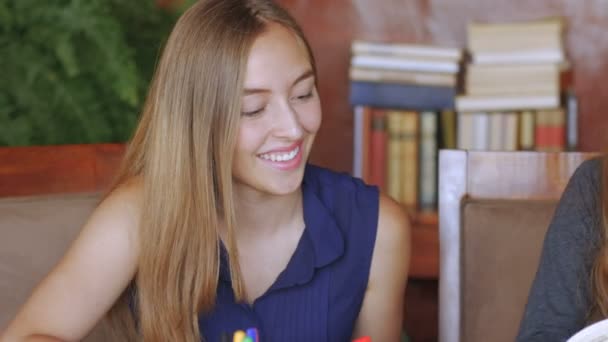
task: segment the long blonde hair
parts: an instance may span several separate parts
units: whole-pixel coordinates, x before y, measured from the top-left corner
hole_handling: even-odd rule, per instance
[[[220,224],[226,228],[226,245],[229,255],[233,290],[238,301],[243,301],[245,297],[234,234],[235,218],[232,194],[232,163],[240,115],[240,100],[249,51],[256,37],[272,22],[288,28],[306,47],[313,70],[315,69],[313,56],[300,28],[288,13],[269,0],[209,0],[197,2],[181,16],[169,37],[156,70],[138,126],[130,143],[113,189],[137,177],[143,180],[143,204],[138,234],[140,251],[137,272],[132,284],[115,304],[108,315],[116,339],[155,341],[201,341],[197,314],[210,311],[215,303],[219,272]]]

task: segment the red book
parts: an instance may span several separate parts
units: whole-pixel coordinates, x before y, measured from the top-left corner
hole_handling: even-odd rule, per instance
[[[385,110],[373,109],[372,112],[371,127],[369,153],[369,183],[378,186],[382,191],[386,191],[386,147],[387,135],[385,119]]]
[[[563,109],[558,109],[554,110],[544,110],[536,112],[535,141],[536,150],[540,151],[551,152],[564,151],[566,146],[565,139],[566,130],[565,123],[565,113]]]
[[[371,141],[370,143],[372,124],[372,108],[367,106],[363,107],[363,121],[362,144],[362,173],[361,177],[366,183],[370,183],[370,149]]]

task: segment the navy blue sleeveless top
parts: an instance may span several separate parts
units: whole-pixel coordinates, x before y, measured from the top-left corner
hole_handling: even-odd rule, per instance
[[[222,334],[253,328],[258,329],[261,342],[337,342],[350,340],[362,303],[368,281],[372,255],[376,237],[379,207],[379,194],[377,188],[365,185],[361,180],[311,165],[307,165],[302,186],[305,229],[289,262],[268,290],[251,304],[234,302],[227,257],[225,249],[221,254],[220,277],[215,308],[209,313],[200,315],[199,322],[204,340],[208,342],[220,341]]]

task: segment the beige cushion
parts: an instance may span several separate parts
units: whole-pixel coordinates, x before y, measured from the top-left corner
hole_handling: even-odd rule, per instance
[[[462,257],[463,262],[462,269],[462,301],[463,305],[462,320],[462,341],[474,342],[479,341],[514,341],[527,299],[528,292],[536,272],[545,234],[558,202],[548,201],[486,201],[466,201],[463,206]]]
[[[99,194],[68,194],[33,197],[0,198],[0,331],[5,328],[34,288],[59,260],[78,233],[99,200]],[[91,337],[85,341],[104,341],[98,334],[92,334],[98,337]]]

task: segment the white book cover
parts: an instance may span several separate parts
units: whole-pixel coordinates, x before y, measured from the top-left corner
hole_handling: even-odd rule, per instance
[[[583,329],[568,339],[567,342],[608,342],[608,319],[606,319],[595,323]]]
[[[549,33],[558,34],[563,31],[564,21],[558,17],[535,20],[525,21],[499,22],[478,22],[474,21],[470,22],[467,27],[469,36],[483,35],[510,34],[524,34],[528,33],[537,34],[545,32]]]
[[[520,113],[518,120],[519,122],[519,148],[523,150],[533,150],[535,143],[535,116],[536,116],[534,111],[524,111]]]
[[[474,136],[473,127],[473,113],[458,113],[457,130],[457,148],[463,150],[468,150],[473,148],[473,134]]]
[[[502,147],[503,151],[516,151],[518,148],[518,134],[519,120],[519,116],[517,112],[509,112],[502,114],[504,115],[503,120],[504,128]]]
[[[490,142],[489,140],[490,122],[490,118],[488,113],[481,112],[479,113],[473,113],[473,144],[472,149],[484,151],[489,149]]]
[[[436,205],[437,185],[436,181],[437,163],[437,118],[438,114],[434,112],[422,112],[420,115],[420,154],[419,152],[420,160],[420,180],[419,187],[420,205],[422,209],[429,209],[428,206]]]
[[[578,102],[576,97],[574,93],[570,91],[567,97],[567,145],[568,149],[573,151],[577,149],[578,145]]]
[[[457,83],[457,74],[413,71],[406,70],[378,69],[351,67],[349,70],[349,78],[353,81],[360,81],[384,83],[395,83],[410,84],[431,85],[455,87]]]
[[[419,71],[448,73],[453,74],[457,73],[459,69],[459,63],[454,61],[448,61],[426,60],[423,58],[408,58],[388,56],[362,55],[356,55],[351,58],[351,66],[355,67],[402,70]]]
[[[492,151],[500,151],[504,149],[503,142],[504,138],[503,137],[504,133],[505,135],[503,122],[504,118],[504,114],[499,112],[489,114],[489,147],[488,149]]]
[[[362,172],[363,168],[363,141],[364,119],[364,106],[357,106],[354,108],[353,139],[353,169],[352,173],[353,177],[362,178],[363,176]]]
[[[550,49],[552,50],[522,51],[511,52],[483,53],[474,53],[472,56],[473,63],[482,65],[495,64],[526,65],[544,63],[552,63],[558,65],[565,62],[565,57],[563,51]]]
[[[529,95],[487,96],[475,96],[465,95],[456,97],[455,105],[457,110],[462,112],[487,111],[505,111],[516,110],[539,109],[545,109],[560,108],[559,96],[555,95]]]
[[[462,50],[458,48],[443,47],[426,45],[421,45],[397,43],[388,43],[374,42],[355,40],[351,45],[351,50],[353,54],[370,54],[389,55],[415,57],[431,57],[459,61],[462,57]]]

